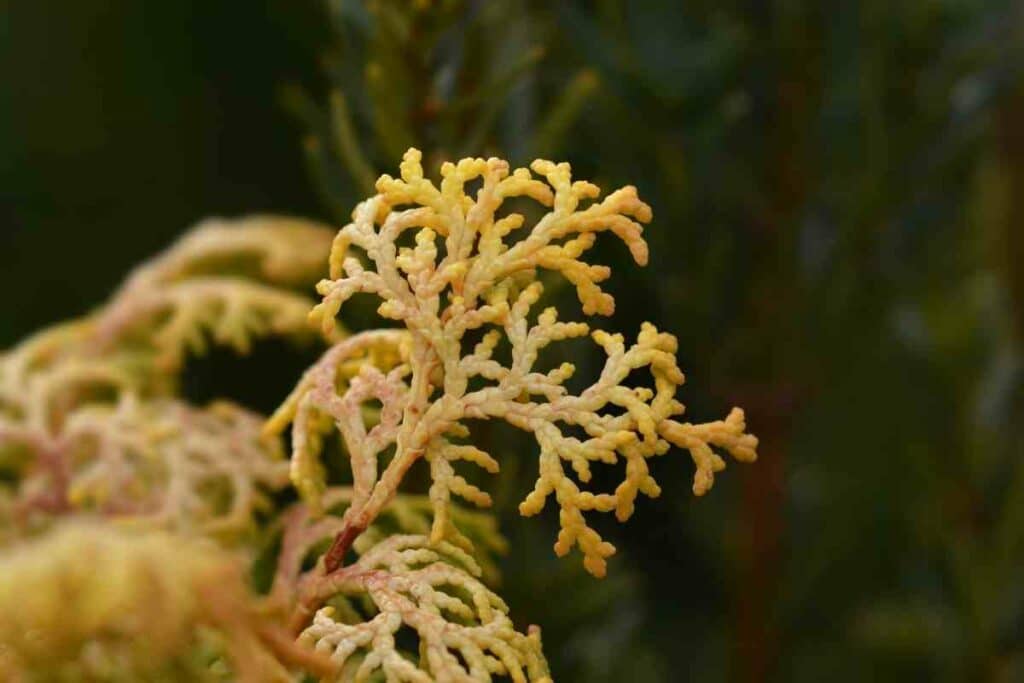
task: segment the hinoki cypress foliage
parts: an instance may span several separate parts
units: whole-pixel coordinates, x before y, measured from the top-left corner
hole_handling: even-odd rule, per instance
[[[602,578],[615,548],[588,523],[590,513],[611,512],[623,523],[632,516],[638,495],[661,495],[650,461],[676,447],[687,450],[696,468],[692,490],[702,496],[725,464],[717,449],[745,462],[755,460],[757,439],[745,431],[743,411],[736,407],[723,421],[684,422],[674,336],[645,323],[634,341],[583,322],[562,321],[554,305],[537,310],[549,274],[568,280],[586,317],[611,315],[615,299],[601,287],[611,269],[582,260],[601,232],[613,233],[641,266],[649,259],[643,232],[653,213],[629,186],[601,198],[596,184],[572,179],[570,165],[542,160],[514,171],[503,160],[470,158],[442,165],[440,185],[426,178],[418,150],[407,151],[398,178],[381,176],[374,196],[356,206],[350,223],[336,233],[304,221],[270,217],[205,222],[162,256],[138,270],[108,304],[90,316],[39,334],[5,355],[0,366],[0,465],[4,467],[3,511],[5,555],[0,562],[0,608],[18,616],[5,621],[0,663],[14,680],[132,680],[132,676],[253,680],[436,681],[550,681],[538,626],[519,630],[495,589],[494,552],[512,552],[487,514],[463,508],[455,498],[486,509],[492,498],[466,467],[498,475],[503,464],[473,441],[472,424],[499,420],[533,435],[538,477],[518,508],[523,516],[537,515],[550,500],[559,508],[558,556],[579,548],[587,572]],[[179,390],[187,356],[203,353],[211,342],[247,353],[253,340],[268,335],[320,341],[328,348],[269,420],[223,399],[205,406],[190,405]],[[605,352],[604,367],[577,392],[568,387],[577,369],[569,362],[546,368],[544,351],[551,343],[588,336]],[[336,316],[356,293],[376,296],[382,327],[349,332]],[[591,489],[593,464],[619,468],[622,480],[610,491]],[[273,569],[262,596],[243,578],[268,558]],[[316,306],[296,290],[325,270]],[[430,483],[416,491],[406,477],[418,462],[426,463]],[[540,208],[536,221],[518,210],[523,200]],[[90,567],[76,566],[76,555],[98,558]],[[302,500],[288,504],[289,479]]]

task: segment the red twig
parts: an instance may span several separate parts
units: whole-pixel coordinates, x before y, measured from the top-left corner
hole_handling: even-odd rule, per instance
[[[351,526],[346,526],[335,538],[332,544],[324,556],[324,566],[327,573],[333,572],[342,566],[344,558],[355,539],[365,530],[362,528]]]

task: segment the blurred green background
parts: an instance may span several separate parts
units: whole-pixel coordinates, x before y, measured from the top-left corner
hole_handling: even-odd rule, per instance
[[[731,466],[705,500],[691,498],[687,457],[675,452],[654,465],[666,494],[641,504],[629,524],[599,526],[621,549],[602,583],[551,555],[554,520],[522,522],[513,510],[530,470],[530,452],[508,455],[497,503],[512,544],[502,590],[519,620],[541,624],[557,681],[1024,681],[1024,4],[994,0],[666,2],[392,1],[176,0],[0,1],[0,293],[0,348],[52,321],[82,313],[105,298],[127,270],[201,217],[271,210],[341,221],[378,172],[393,171],[405,146],[416,143],[430,160],[496,154],[521,164],[538,155],[562,159],[606,189],[632,182],[654,209],[651,266],[637,271],[617,244],[597,248],[597,260],[612,264],[619,311],[607,325],[630,333],[647,319],[676,334],[689,382],[683,396],[693,420],[714,419],[739,403],[763,445],[756,466]],[[273,347],[247,362],[224,357],[205,377],[263,409],[284,393],[297,366]],[[252,394],[253,371],[274,379]]]

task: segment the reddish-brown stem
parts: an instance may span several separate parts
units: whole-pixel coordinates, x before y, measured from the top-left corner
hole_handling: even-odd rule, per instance
[[[332,544],[324,556],[324,567],[327,573],[333,572],[342,566],[344,558],[355,539],[366,529],[364,528],[348,525],[342,531],[337,534]]]

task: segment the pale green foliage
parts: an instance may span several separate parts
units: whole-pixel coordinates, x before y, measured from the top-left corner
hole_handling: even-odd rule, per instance
[[[224,681],[292,681],[289,664],[302,664],[323,671],[326,666],[294,645],[246,590],[242,565],[232,556],[209,542],[156,532],[138,534],[113,527],[71,523],[40,539],[8,551],[0,560],[0,673],[5,681],[28,683],[51,681]]]

